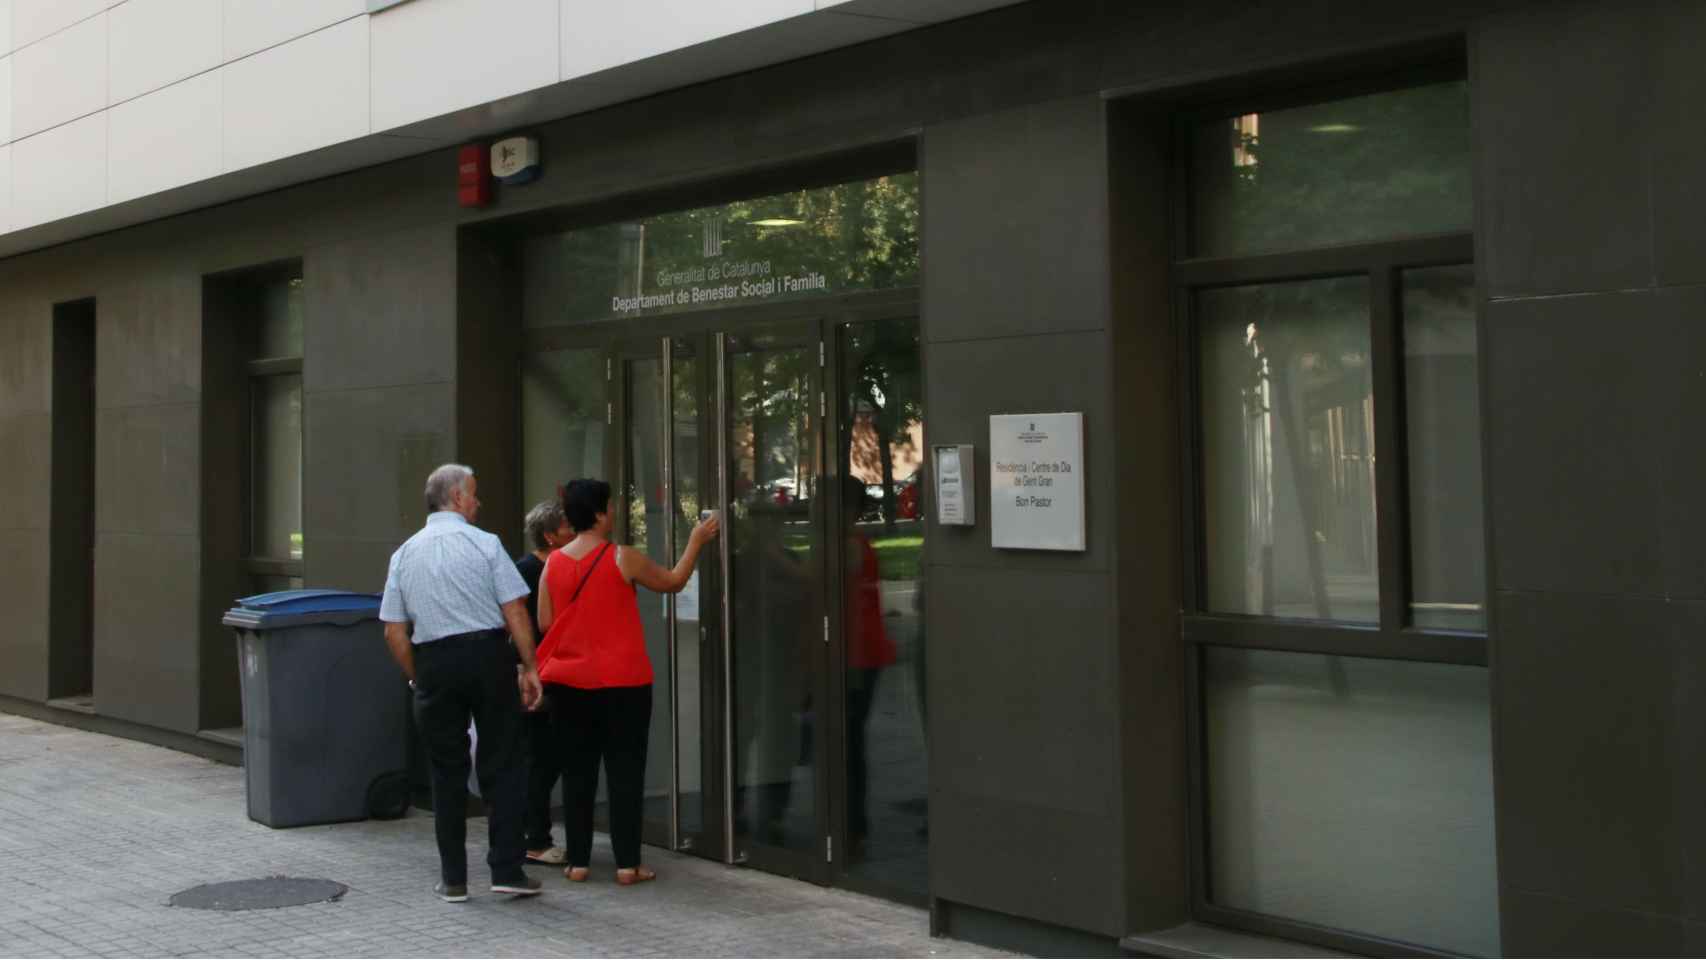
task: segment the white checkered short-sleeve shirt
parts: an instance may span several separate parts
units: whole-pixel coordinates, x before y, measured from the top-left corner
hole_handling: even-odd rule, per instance
[[[420,644],[459,634],[505,627],[501,605],[528,596],[530,592],[497,536],[474,526],[459,514],[447,511],[430,514],[423,529],[411,537],[392,555],[380,610],[381,621],[414,624],[413,643]]]

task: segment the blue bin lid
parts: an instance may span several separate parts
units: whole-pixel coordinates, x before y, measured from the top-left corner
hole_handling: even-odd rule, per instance
[[[326,589],[297,589],[261,594],[239,599],[236,607],[228,611],[222,621],[225,625],[246,629],[263,629],[320,624],[345,626],[377,618],[381,600],[378,594]]]
[[[332,589],[294,589],[273,592],[242,598],[236,601],[239,607],[279,615],[365,611],[372,610],[376,615],[381,599],[380,595]]]

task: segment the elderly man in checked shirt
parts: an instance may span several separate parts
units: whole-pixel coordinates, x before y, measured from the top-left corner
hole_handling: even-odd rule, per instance
[[[436,838],[441,862],[441,880],[434,892],[447,903],[467,900],[466,810],[469,769],[469,722],[472,717],[478,733],[477,774],[489,817],[489,864],[493,893],[536,896],[543,885],[523,872],[526,763],[521,737],[524,710],[536,709],[542,694],[534,657],[535,641],[525,602],[530,592],[497,537],[472,525],[480,505],[471,468],[449,463],[431,472],[424,489],[429,515],[424,526],[392,555],[380,612],[389,649],[414,691],[414,710],[431,766]]]

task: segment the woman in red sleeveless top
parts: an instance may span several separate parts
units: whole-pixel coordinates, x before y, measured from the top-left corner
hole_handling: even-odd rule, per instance
[[[608,783],[611,839],[620,885],[655,879],[655,873],[639,863],[644,774],[651,713],[653,671],[645,646],[635,583],[657,593],[677,593],[688,583],[701,548],[718,533],[716,517],[697,524],[675,569],[665,569],[640,551],[610,544],[609,483],[582,479],[568,483],[562,496],[563,511],[576,537],[549,556],[540,582],[538,619],[545,636],[536,655],[563,767],[567,865],[564,875],[576,882],[587,879],[591,848],[594,806],[601,760]]]

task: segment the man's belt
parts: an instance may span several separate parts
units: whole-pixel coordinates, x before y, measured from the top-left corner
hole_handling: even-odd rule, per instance
[[[429,642],[425,645],[450,641],[473,641],[486,638],[507,640],[508,635],[506,630],[502,628],[494,628],[444,636]]]

